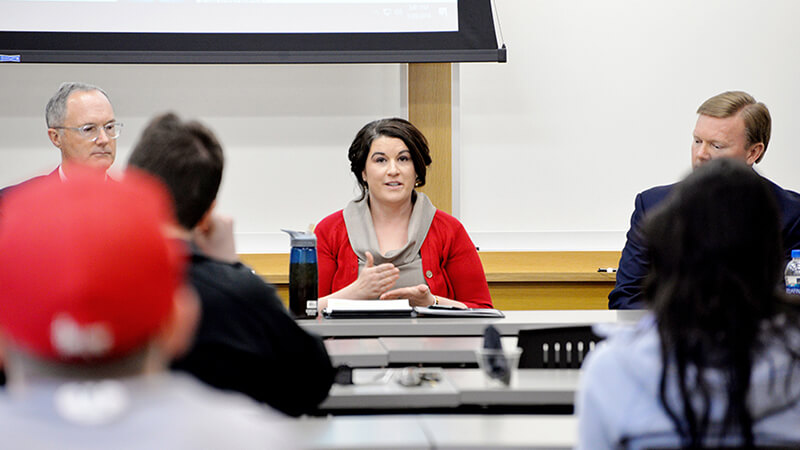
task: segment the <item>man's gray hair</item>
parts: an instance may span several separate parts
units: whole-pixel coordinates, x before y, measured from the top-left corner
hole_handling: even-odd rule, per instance
[[[96,86],[90,84],[79,82],[64,82],[50,99],[47,104],[46,109],[46,121],[48,128],[59,126],[63,126],[66,113],[66,103],[69,96],[74,92],[99,91],[108,99],[107,93],[102,89]]]

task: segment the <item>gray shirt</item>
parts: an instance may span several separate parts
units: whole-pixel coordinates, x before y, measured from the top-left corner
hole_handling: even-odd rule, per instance
[[[281,424],[285,419],[279,414],[259,405],[242,395],[213,390],[187,376],[167,373],[157,375],[92,382],[60,382],[53,380],[30,383],[20,389],[0,393],[0,423],[2,427],[3,448],[36,450],[43,449],[189,449],[214,448],[237,449],[293,448],[292,439]]]

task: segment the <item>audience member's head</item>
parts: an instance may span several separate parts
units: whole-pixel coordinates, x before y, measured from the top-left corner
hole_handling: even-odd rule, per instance
[[[768,183],[741,160],[721,158],[702,165],[676,187],[662,206],[648,217],[645,227],[645,235],[649,243],[652,265],[645,287],[645,296],[655,314],[661,339],[663,364],[661,402],[684,438],[696,444],[707,430],[703,428],[710,411],[708,385],[700,380],[710,368],[721,370],[729,402],[727,421],[752,443],[752,418],[749,414],[746,401],[752,363],[764,331],[774,324],[774,318],[785,304],[777,290],[782,272],[781,229],[778,206]],[[677,369],[681,405],[664,388],[665,374],[671,373]],[[705,404],[691,403],[690,399],[705,398]],[[694,404],[694,408],[682,408],[687,404]]]
[[[368,185],[364,175],[367,159],[374,140],[380,137],[390,137],[402,140],[410,152],[416,174],[416,187],[425,186],[427,167],[432,161],[427,140],[423,134],[412,124],[405,119],[397,118],[387,118],[373,121],[367,124],[358,132],[349,149],[348,155],[351,165],[351,170],[357,181],[362,194],[362,199],[366,196]]]
[[[696,168],[708,161],[721,157],[737,159],[749,165],[760,162],[768,146],[771,130],[771,119],[769,111],[763,103],[757,101],[749,94],[739,91],[729,91],[714,96],[705,101],[697,110],[698,118],[694,131],[692,149],[692,166]]]
[[[116,121],[112,106],[106,93],[98,87],[84,83],[68,82],[63,84],[48,102],[46,108],[46,121],[48,129],[48,135],[53,145],[60,149],[62,158],[62,168],[66,173],[74,166],[84,166],[105,171],[113,164],[116,153],[116,140],[119,135],[122,125]]]
[[[710,311],[728,309],[737,301],[743,302],[738,307],[753,310],[749,318],[754,320],[763,319],[768,312],[759,312],[774,299],[775,287],[780,280],[782,260],[781,231],[778,208],[768,182],[739,160],[722,159],[705,164],[676,186],[675,191],[647,223],[645,232],[650,244],[652,261],[650,297],[657,311],[674,307],[675,302],[683,302],[685,310],[700,309],[686,320],[709,319],[716,315]],[[703,319],[703,314],[711,314]]]
[[[132,375],[159,368],[167,363],[172,354],[187,346],[192,335],[197,309],[191,294],[181,287],[184,273],[184,249],[165,233],[174,221],[168,195],[157,181],[142,174],[133,173],[120,183],[106,183],[86,169],[75,169],[68,184],[52,178],[38,180],[14,191],[4,198],[5,218],[0,230],[0,322],[7,359],[7,373],[10,385],[31,375],[87,378]]]
[[[216,196],[221,182],[224,163],[222,148],[212,131],[197,121],[183,121],[173,113],[168,113],[155,118],[147,125],[133,151],[128,162],[129,166],[141,169],[158,177],[166,184],[174,199],[179,224],[184,228],[190,230],[194,228],[211,208]]]

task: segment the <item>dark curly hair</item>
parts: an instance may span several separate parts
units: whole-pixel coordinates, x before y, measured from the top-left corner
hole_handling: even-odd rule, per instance
[[[349,149],[348,154],[352,172],[355,176],[361,191],[360,201],[366,197],[369,188],[363,177],[363,173],[372,143],[376,139],[381,136],[397,138],[403,141],[410,152],[417,178],[416,187],[425,186],[427,168],[432,162],[427,140],[423,134],[412,124],[407,120],[399,118],[385,118],[368,123],[357,133]]]

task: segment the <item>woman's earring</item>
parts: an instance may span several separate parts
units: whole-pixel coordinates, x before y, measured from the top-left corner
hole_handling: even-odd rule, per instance
[[[415,187],[419,187],[421,186],[421,182],[419,178],[417,178],[415,182]]]

